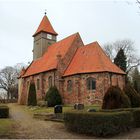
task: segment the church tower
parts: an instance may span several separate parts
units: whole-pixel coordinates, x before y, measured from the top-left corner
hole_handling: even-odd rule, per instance
[[[46,17],[46,12],[37,30],[33,36],[34,38],[33,54],[33,60],[35,60],[43,56],[43,55],[47,50],[47,49],[49,46],[57,41],[57,35],[58,35],[53,28],[47,16]]]

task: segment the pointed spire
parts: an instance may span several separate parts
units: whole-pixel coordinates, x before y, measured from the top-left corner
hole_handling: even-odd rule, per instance
[[[33,37],[38,34],[38,33],[43,32],[49,33],[54,35],[58,35],[53,28],[47,16],[46,17],[46,12],[45,10],[45,14],[37,30],[33,36]]]

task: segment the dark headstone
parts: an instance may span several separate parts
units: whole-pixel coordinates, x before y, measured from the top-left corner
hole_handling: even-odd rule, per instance
[[[77,104],[74,104],[74,109],[77,109]]]
[[[87,112],[96,112],[96,110],[94,109],[88,109]]]
[[[74,105],[74,109],[80,110],[84,109],[84,104],[77,103]]]
[[[56,105],[54,108],[54,113],[62,113],[62,105]]]

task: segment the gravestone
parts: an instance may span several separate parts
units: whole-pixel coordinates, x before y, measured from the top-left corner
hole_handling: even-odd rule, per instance
[[[84,109],[84,104],[77,103],[74,105],[74,109],[80,110]]]
[[[87,112],[96,112],[96,110],[94,109],[88,109]]]
[[[54,107],[54,111],[55,115],[57,113],[62,113],[62,105],[57,105]]]

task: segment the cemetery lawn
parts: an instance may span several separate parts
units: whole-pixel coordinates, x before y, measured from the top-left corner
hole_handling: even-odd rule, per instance
[[[54,111],[54,107],[42,107],[34,106],[36,107],[25,106],[21,106],[23,110],[31,114],[32,115],[36,113],[53,113]],[[96,105],[85,106],[84,110],[81,111],[87,111],[89,109],[93,109],[97,110],[101,109],[101,106],[94,104]],[[65,105],[64,107],[63,105],[63,113],[66,112],[75,110],[74,109],[74,107],[69,105]]]
[[[6,118],[8,119],[0,119],[0,139],[5,138],[11,138],[11,136],[13,133],[12,132],[15,125],[15,121],[12,119]]]

